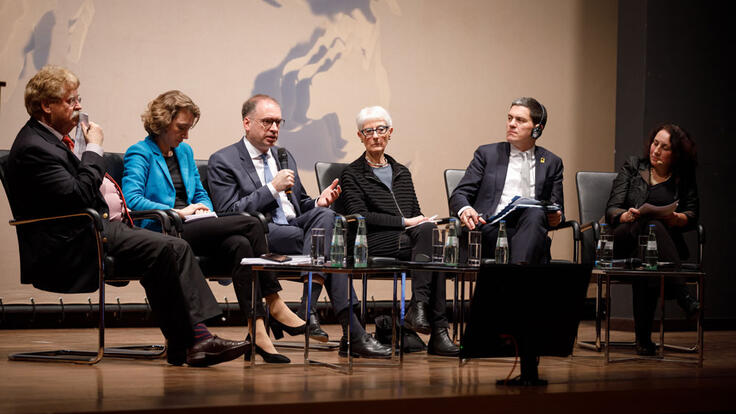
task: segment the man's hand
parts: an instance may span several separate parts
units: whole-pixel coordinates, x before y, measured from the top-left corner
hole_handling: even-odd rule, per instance
[[[628,208],[630,209],[620,215],[619,220],[622,223],[627,223],[636,221],[639,218],[640,214],[639,210],[634,208]]]
[[[553,228],[558,226],[561,222],[562,215],[561,211],[558,211],[554,212],[546,213],[549,226]]]
[[[338,185],[339,179],[335,178],[333,181],[330,186],[329,186],[322,192],[317,201],[317,205],[321,207],[328,207],[338,198],[342,191],[340,186]]]
[[[96,144],[101,146],[104,140],[104,136],[102,128],[97,124],[93,122],[89,122],[89,125],[87,126],[82,125],[82,130],[85,140],[87,144]]]
[[[463,211],[460,217],[461,222],[465,225],[468,230],[474,230],[479,223],[486,224],[486,222],[471,206]]]
[[[294,171],[289,169],[282,169],[278,171],[278,172],[271,182],[271,183],[277,192],[284,191],[294,186],[295,181],[294,176]]]
[[[410,218],[405,218],[404,221],[405,227],[409,227],[417,225],[422,223],[428,220],[425,216],[422,215]]]
[[[208,212],[209,208],[205,205],[200,203],[195,203],[188,206],[182,209],[173,209],[181,218],[185,218],[186,216],[204,213]]]

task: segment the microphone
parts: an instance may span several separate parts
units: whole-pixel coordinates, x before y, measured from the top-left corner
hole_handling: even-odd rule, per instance
[[[285,148],[281,147],[282,148],[278,148],[277,153],[280,169],[288,169],[288,156]],[[291,188],[285,190],[285,194],[290,195],[292,193]]]

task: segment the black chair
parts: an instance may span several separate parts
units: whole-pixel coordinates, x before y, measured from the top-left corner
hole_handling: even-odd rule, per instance
[[[595,251],[600,235],[600,223],[605,221],[606,208],[614,180],[618,174],[614,172],[598,172],[580,171],[575,174],[581,225],[581,253],[582,263],[593,263],[595,259]],[[596,284],[596,339],[592,341],[578,341],[580,346],[597,351],[601,351],[601,327],[603,316],[602,282],[599,277]],[[684,263],[682,268],[701,269],[705,239],[704,227],[699,223],[693,231],[697,233],[697,253],[694,257],[694,263]],[[685,347],[664,344],[667,348],[690,352],[697,352],[697,346]],[[635,342],[612,342],[611,346],[634,346]]]
[[[74,225],[78,224],[77,217],[87,217],[92,224],[89,229],[96,241],[97,249],[97,255],[89,259],[96,261],[99,280],[98,322],[98,344],[97,351],[60,350],[18,353],[9,355],[8,359],[19,361],[70,362],[84,364],[94,364],[106,357],[135,358],[152,359],[163,357],[166,353],[166,347],[162,345],[148,345],[108,348],[104,347],[105,340],[104,336],[105,330],[105,284],[123,285],[132,280],[139,280],[143,277],[122,276],[116,273],[115,258],[106,252],[104,244],[103,222],[98,212],[92,209],[86,209],[77,213],[60,216],[42,217],[19,220],[10,220],[9,224],[16,227],[19,246],[23,244],[24,226],[44,222],[48,223],[74,220]],[[1,150],[0,155],[0,178],[6,191],[13,216],[20,212],[13,211],[12,195],[8,191],[6,180],[6,172],[9,150]],[[170,226],[170,222],[166,213],[156,210],[135,213],[134,219],[143,218],[159,220],[163,226]],[[58,263],[59,268],[63,269],[64,263]]]
[[[456,212],[452,211],[449,205],[449,201],[453,192],[466,172],[464,169],[446,169],[444,172],[445,185],[448,204],[448,209],[451,216],[457,217]],[[578,263],[579,257],[580,227],[579,223],[574,220],[567,220],[550,231],[557,231],[563,229],[572,228],[573,244],[573,263]],[[571,261],[563,260],[552,260],[552,262],[568,263]]]

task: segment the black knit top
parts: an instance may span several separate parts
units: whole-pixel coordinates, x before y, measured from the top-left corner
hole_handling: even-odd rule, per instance
[[[422,214],[419,206],[410,172],[406,167],[395,161],[392,157],[385,155],[393,170],[391,190],[376,176],[367,162],[363,153],[360,157],[346,167],[341,176],[340,183],[342,190],[341,197],[346,214],[359,214],[365,217],[368,231],[368,248],[370,256],[393,256],[398,253],[399,235],[404,229],[401,218],[411,218]]]

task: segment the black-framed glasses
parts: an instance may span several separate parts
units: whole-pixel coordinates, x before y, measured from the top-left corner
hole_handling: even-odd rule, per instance
[[[374,133],[378,136],[382,136],[386,135],[389,130],[389,126],[382,125],[374,128],[367,128],[360,130],[360,133],[366,138],[373,135]]]
[[[257,121],[266,129],[270,129],[274,123],[279,128],[283,127],[286,121],[284,119],[274,118],[264,118]]]

